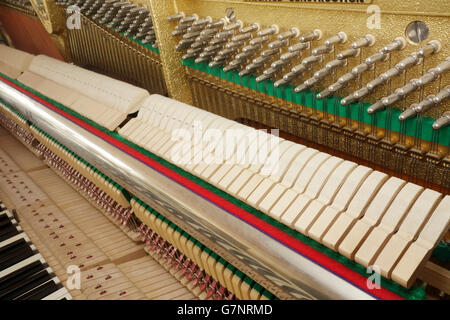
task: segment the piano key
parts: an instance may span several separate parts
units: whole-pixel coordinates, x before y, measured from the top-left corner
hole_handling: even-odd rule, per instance
[[[26,242],[30,242],[30,240],[26,234],[24,233],[19,233],[1,242],[0,243],[0,248],[1,248],[7,245],[17,241],[21,239],[22,239]]]
[[[72,298],[72,297],[65,287],[63,287],[41,299],[42,300],[71,300]]]
[[[294,199],[300,194],[304,192],[316,172],[321,165],[332,156],[331,155],[321,152],[311,157],[308,161],[301,173],[298,177],[293,187],[287,190],[284,194],[276,203],[270,211],[269,214],[276,219],[279,220],[282,215],[291,204]]]
[[[263,180],[256,190],[255,189],[247,200],[248,203],[254,207],[258,207],[257,206],[262,198],[263,199],[275,184],[279,182],[283,179],[286,172],[290,166],[297,155],[307,147],[298,145],[292,144],[289,148],[281,157],[278,165],[276,165],[268,177],[263,179]]]
[[[389,278],[392,270],[409,245],[416,237],[422,227],[428,219],[442,195],[434,190],[426,189],[417,199],[413,206],[404,219],[398,230],[389,240],[378,256],[374,263],[380,270],[382,275],[387,278]]]
[[[41,263],[45,263],[45,261],[41,255],[39,254],[34,254],[32,255],[27,257],[22,260],[21,260],[5,269],[1,269],[0,274],[0,279],[22,268],[23,267],[36,261],[41,261]]]
[[[24,294],[24,295],[20,296],[20,299],[27,300],[40,300],[48,296],[56,291],[61,288],[62,285],[61,285],[59,280],[56,276],[48,281],[36,287]]]
[[[369,233],[379,222],[395,197],[396,197],[398,193],[406,183],[406,181],[399,179],[395,177],[391,177],[382,187],[370,204],[363,217],[359,220],[356,223],[351,229],[339,246],[339,252],[343,255],[353,260],[356,252]],[[327,244],[329,243],[326,237]]]
[[[256,163],[251,165],[249,168],[244,170],[233,182],[228,189],[228,192],[235,195],[240,199],[246,201],[249,196],[253,191],[268,174],[278,163],[280,158],[290,147],[292,143],[288,141],[282,141],[278,142],[277,139],[270,138],[268,144],[268,149],[269,153],[261,160],[261,152],[264,153],[264,149],[258,149],[258,158]]]
[[[389,177],[385,174],[377,171],[373,171],[364,182],[349,204],[345,212],[338,212],[334,215],[331,214],[320,216],[314,229],[314,238],[317,240],[322,239],[326,233],[326,243],[331,243],[334,251],[336,249],[348,231],[364,213],[367,207],[382,186]]]
[[[357,164],[349,161],[344,161],[339,165],[328,179],[322,190],[320,192],[317,198],[310,202],[308,206],[304,210],[301,217],[304,217],[303,221],[312,221],[309,225],[313,227],[306,229],[308,236],[317,240],[321,238],[318,232],[317,226],[320,224],[315,224],[316,219],[325,208],[331,204],[334,198],[339,191],[342,186],[347,178],[357,166]]]
[[[355,261],[367,267],[373,264],[379,253],[394,232],[397,231],[398,227],[404,216],[409,210],[423,190],[423,187],[408,182],[400,191],[383,217],[379,225],[374,228],[355,255]]]
[[[297,197],[286,211],[281,218],[282,222],[289,226],[294,226],[299,232],[305,233],[308,226],[308,221],[302,218],[302,213],[304,209],[313,199],[317,197],[320,192],[327,181],[328,177],[330,176],[343,160],[336,157],[330,157],[318,168],[307,187],[304,193],[299,194]]]
[[[245,137],[245,142],[244,146],[240,145],[239,147],[242,152],[233,157],[231,161],[227,161],[222,164],[215,173],[211,176],[210,181],[213,184],[224,190],[226,190],[242,170],[249,167],[254,159],[257,155],[257,152],[249,152],[249,150],[258,150],[264,145],[268,143],[269,135],[262,131],[252,130],[247,130]],[[205,169],[199,166],[197,166],[194,171],[196,174],[200,174]],[[235,129],[238,130],[242,130],[241,125]],[[250,138],[255,134],[255,139]]]
[[[450,206],[450,196],[447,195],[438,205],[420,233],[417,239],[412,243],[393,270],[391,278],[398,283],[405,287],[409,288],[414,282],[421,265],[426,262],[432,251],[449,227],[450,221],[450,212],[448,209]]]
[[[265,198],[261,201],[258,208],[267,214],[273,206],[280,198],[286,190],[292,187],[308,161],[319,151],[311,148],[305,148],[294,160],[290,166],[284,177],[282,181],[274,186]]]

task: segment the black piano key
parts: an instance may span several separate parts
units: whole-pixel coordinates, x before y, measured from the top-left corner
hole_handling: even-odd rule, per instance
[[[13,272],[1,278],[0,279],[0,297],[4,288],[8,288],[21,282],[22,281],[27,279],[37,273],[43,270],[46,270],[46,266],[41,263],[41,261],[36,261],[32,263],[25,266],[20,269]]]
[[[52,280],[51,280],[40,286],[36,288],[35,288],[19,298],[22,300],[40,300],[44,298],[54,292],[62,288],[62,284],[57,284]]]
[[[23,242],[25,243],[20,243],[13,247],[8,251],[0,255],[0,271],[8,268],[21,261],[26,259],[31,256],[35,254],[28,244],[22,239],[22,240],[16,242],[24,241]]]
[[[30,292],[42,286],[46,283],[50,281],[54,276],[50,275],[46,270],[41,270],[40,272],[35,274],[28,279],[24,280],[23,283],[11,287],[9,292],[7,292],[2,296],[0,296],[0,299],[5,300],[13,300],[20,299],[20,300]]]
[[[0,242],[1,242],[8,239],[13,236],[20,233],[14,225],[10,223],[10,224],[0,230]]]

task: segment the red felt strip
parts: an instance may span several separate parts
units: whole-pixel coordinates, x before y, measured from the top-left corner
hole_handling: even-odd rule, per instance
[[[367,286],[367,278],[354,271],[337,261],[318,251],[263,220],[257,217],[192,181],[132,148],[102,131],[73,116],[54,106],[48,102],[8,80],[0,76],[2,81],[34,99],[45,106],[75,123],[95,135],[113,145],[149,166],[155,170],[165,175],[194,192],[265,233],[287,246],[332,272],[366,292],[380,299],[391,300],[402,300],[403,298],[395,293],[385,288],[375,289],[369,289]]]

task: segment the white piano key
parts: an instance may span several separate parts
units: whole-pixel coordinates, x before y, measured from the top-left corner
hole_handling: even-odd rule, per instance
[[[333,216],[327,215],[322,215],[320,216],[314,229],[314,236],[317,241],[319,241],[326,236],[324,240],[325,244],[331,243],[334,250],[336,250],[348,231],[364,213],[366,209],[383,184],[384,184],[389,177],[385,174],[374,170],[364,182],[349,204],[347,210],[342,213],[339,212]]]
[[[313,199],[317,197],[330,176],[334,171],[343,161],[341,158],[335,157],[330,157],[316,171],[304,193],[300,194],[294,201],[286,211],[281,218],[282,222],[289,226],[294,225],[294,228],[303,233],[305,232],[308,224],[306,220],[302,219],[302,213],[304,209]]]
[[[303,221],[311,221],[310,226],[313,226],[311,229],[308,226],[305,230],[310,237],[314,238],[316,234],[314,229],[314,222],[320,214],[324,208],[332,203],[332,201],[344,183],[346,179],[357,166],[357,164],[349,161],[344,161],[339,165],[328,179],[322,190],[320,192],[317,198],[312,201],[304,210],[302,214],[305,220]]]
[[[72,297],[65,287],[63,287],[59,289],[51,294],[47,296],[40,300],[60,300],[64,299],[64,298],[68,300],[72,300]]]
[[[387,278],[390,278],[391,272],[402,255],[406,250],[409,245],[415,238],[424,224],[425,224],[442,195],[439,193],[430,189],[426,189],[419,197],[401,224],[399,229],[389,240],[386,245],[380,253],[374,263],[380,270],[382,275]]]
[[[247,203],[257,208],[257,206],[262,198],[263,199],[276,183],[280,182],[284,177],[288,169],[297,155],[307,147],[299,145],[292,144],[285,153],[281,156],[279,163],[272,171],[268,177],[263,179],[259,186],[254,190],[247,200]]]
[[[397,230],[400,223],[405,215],[409,210],[423,190],[423,188],[417,185],[408,182],[402,189],[392,203],[378,226],[374,228],[355,255],[355,261],[367,267],[373,264],[378,255],[392,234]]]
[[[26,234],[24,233],[20,233],[16,235],[5,240],[1,242],[0,243],[0,248],[1,248],[18,240],[23,239],[26,241],[24,242],[30,242],[30,240]]]
[[[376,224],[377,225],[388,208],[401,189],[406,183],[406,181],[399,179],[395,177],[391,177],[382,187],[370,204],[362,218],[356,222],[339,246],[339,252],[343,255],[353,260],[354,259],[354,255],[368,234]]]
[[[304,164],[299,166],[302,167],[302,170],[292,187],[281,192],[282,196],[273,204],[271,209],[268,212],[268,214],[278,220],[290,205],[297,195],[303,193],[308,184],[318,168],[331,156],[313,149],[307,149],[307,154],[302,153],[300,156],[303,163]]]

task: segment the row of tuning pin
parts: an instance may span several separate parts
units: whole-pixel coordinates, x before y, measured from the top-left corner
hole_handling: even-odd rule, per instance
[[[179,13],[168,17],[168,21],[179,21],[172,35],[182,37],[176,50],[188,49],[183,59],[195,58],[196,64],[208,60],[210,68],[219,65],[224,66],[224,71],[238,70],[241,77],[250,74],[256,75],[256,82],[267,80],[274,80],[274,86],[278,87],[295,82],[310,72],[312,76],[294,88],[297,93],[309,89],[317,89],[319,84],[328,77],[332,77],[338,68],[347,66],[349,59],[360,57],[362,49],[375,45],[375,38],[369,34],[362,37],[352,43],[348,48],[336,54],[334,45],[347,43],[347,34],[340,32],[327,39],[320,45],[313,46],[313,42],[321,40],[322,32],[317,29],[302,35],[296,27],[280,33],[277,24],[261,29],[257,22],[246,26],[240,21],[228,23],[223,18],[214,22],[210,17],[200,18],[195,14],[189,16]],[[347,105],[365,98],[378,87],[403,74],[410,68],[423,63],[424,59],[440,51],[441,46],[438,41],[432,40],[419,50],[411,54],[397,64],[342,100],[342,105]],[[402,37],[398,37],[361,63],[317,95],[317,99],[323,99],[331,95],[337,95],[339,90],[347,88],[350,81],[361,78],[364,73],[375,68],[375,64],[387,61],[394,52],[403,50],[406,46],[406,40]],[[423,75],[419,80],[414,79],[391,95],[380,100],[368,109],[369,114],[381,110],[402,98],[408,93],[419,89],[438,78],[448,70],[450,64],[448,60]],[[415,114],[428,110],[431,106],[439,104],[448,98],[448,87],[437,94],[411,106],[398,118],[402,121]],[[434,123],[433,128],[439,129],[448,124],[450,114],[446,113]],[[321,66],[329,54],[333,54],[334,58],[317,71],[313,72],[315,66]],[[286,70],[289,70],[279,80],[275,78]],[[291,66],[294,61],[300,61],[297,65]],[[304,52],[308,53],[302,58]]]
[[[125,36],[133,36],[133,40],[142,40],[142,44],[150,43],[154,49],[158,47],[157,41],[150,12],[148,8],[132,3],[124,2],[117,0],[63,0],[56,3],[62,6],[69,6],[74,5],[79,7],[81,12],[87,17],[106,25],[110,28],[114,28],[118,32],[123,32]]]

